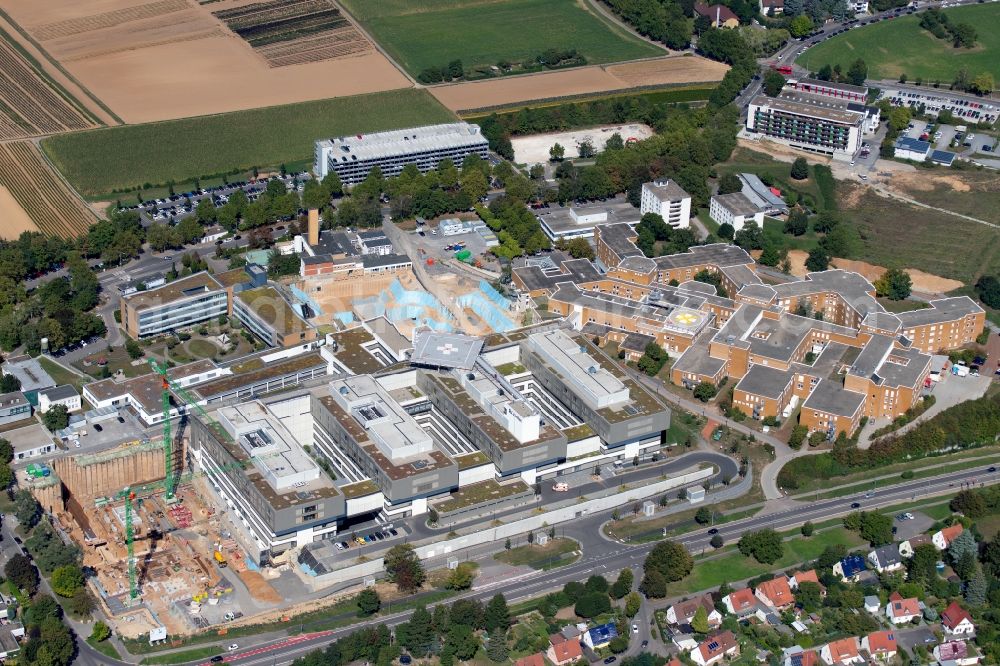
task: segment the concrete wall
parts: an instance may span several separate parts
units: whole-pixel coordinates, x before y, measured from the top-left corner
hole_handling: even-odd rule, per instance
[[[84,466],[78,464],[74,457],[53,460],[53,469],[71,494],[83,498],[113,495],[127,486],[133,486],[165,478],[165,455],[161,448],[151,450],[139,451],[131,455],[125,454],[111,460]]]

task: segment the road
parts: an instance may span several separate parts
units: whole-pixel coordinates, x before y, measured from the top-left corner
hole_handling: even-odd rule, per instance
[[[867,497],[862,493],[834,499],[798,504],[786,510],[723,524],[717,530],[731,544],[744,532],[765,528],[785,529],[796,527],[808,520],[816,523],[840,517],[852,511],[851,503],[858,502],[862,509],[876,509],[958,491],[963,482],[987,483],[992,484],[1000,482],[1000,475],[994,474],[984,477],[984,467],[924,479],[920,479],[876,490]],[[585,518],[566,528],[566,536],[591,543],[596,538],[604,540],[601,548],[584,548],[582,560],[555,570],[531,572],[509,579],[494,582],[457,597],[484,600],[501,592],[510,603],[528,599],[562,587],[567,582],[585,580],[589,575],[600,574],[612,578],[624,567],[640,567],[646,555],[654,544],[629,545],[607,540],[599,534],[600,527],[609,517],[610,511]],[[227,661],[238,666],[286,665],[295,658],[356,630],[355,626],[324,633],[289,643],[288,639],[257,644],[253,649],[227,655]],[[711,536],[704,530],[676,539],[694,553],[710,549],[708,542]],[[377,621],[392,627],[406,621],[412,612],[408,610],[380,617]],[[202,660],[189,664],[208,664]]]

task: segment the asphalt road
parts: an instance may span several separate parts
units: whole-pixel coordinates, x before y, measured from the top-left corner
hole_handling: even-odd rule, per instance
[[[788,509],[721,525],[718,532],[729,542],[734,542],[744,532],[768,527],[777,529],[794,527],[808,520],[816,522],[837,518],[853,511],[851,504],[858,501],[863,509],[874,509],[958,491],[963,482],[987,483],[992,484],[1000,482],[1000,474],[986,474],[984,466],[931,478],[915,480],[871,492],[869,498],[863,493],[798,505]],[[603,548],[584,548],[583,558],[575,563],[555,570],[532,572],[510,579],[494,582],[466,594],[461,597],[485,600],[497,593],[503,593],[510,603],[537,596],[561,587],[570,581],[583,580],[594,573],[614,577],[623,567],[640,567],[646,554],[655,544],[629,545],[605,540],[599,534],[600,525],[609,518],[606,513],[593,515],[566,528],[566,536],[593,541],[595,537],[603,540]],[[308,652],[354,631],[354,626],[290,641],[285,639],[268,643],[259,643],[244,651],[237,651],[227,656],[227,661],[238,666],[283,665]],[[707,530],[676,539],[694,552],[709,548]],[[392,627],[406,621],[412,612],[408,610],[381,617],[376,621]],[[209,664],[204,661],[196,661],[189,664]]]

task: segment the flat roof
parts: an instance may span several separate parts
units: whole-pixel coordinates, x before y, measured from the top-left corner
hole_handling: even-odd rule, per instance
[[[97,399],[104,400],[128,394],[140,405],[147,414],[160,413],[162,406],[162,380],[157,373],[151,373],[119,382],[112,378],[89,383],[84,387]],[[202,359],[197,361],[169,369],[167,374],[171,380],[176,381],[195,375],[210,372],[218,367],[211,359]]]
[[[27,355],[8,357],[2,366],[3,373],[17,377],[20,382],[22,392],[34,391],[55,386],[55,380],[43,369],[38,360]]]
[[[931,356],[914,349],[904,349],[894,348],[890,353],[885,361],[875,372],[881,385],[915,387],[922,381],[930,368]]]
[[[632,240],[638,235],[628,223],[612,223],[610,224],[600,224],[595,227],[595,233],[599,233],[601,241],[621,258],[632,256],[644,256]]]
[[[712,201],[717,203],[733,215],[751,216],[760,212],[760,208],[741,192],[733,192],[733,193],[714,195],[712,197]]]
[[[927,141],[905,136],[903,136],[898,138],[895,145],[896,149],[901,149],[913,152],[918,152],[926,155],[931,149],[931,144]]]
[[[362,263],[365,269],[375,268],[393,265],[399,265],[412,264],[410,257],[404,254],[397,254],[392,253],[384,255],[370,254],[362,255]]]
[[[376,339],[398,357],[402,357],[406,350],[413,350],[413,343],[403,335],[399,331],[385,316],[382,316],[363,321],[363,326],[369,330]]]
[[[333,256],[340,255],[353,256],[357,254],[356,250],[346,231],[340,230],[322,230],[319,234],[319,243],[311,248],[318,254],[327,254]]]
[[[570,233],[592,228],[599,225],[622,223],[639,223],[641,216],[639,210],[626,201],[609,201],[581,205],[561,206],[534,212],[544,228],[550,232],[546,235],[555,238]],[[580,221],[573,216],[574,212],[579,216],[586,216],[604,214],[606,219],[595,221]]]
[[[820,380],[803,404],[803,408],[813,409],[819,411],[845,417],[853,417],[861,408],[865,399],[865,395],[844,389],[838,381],[824,378]]]
[[[781,370],[758,364],[753,364],[745,375],[740,380],[734,389],[744,391],[750,394],[762,396],[767,398],[778,399],[792,380],[793,372]]]
[[[971,314],[977,314],[986,312],[967,295],[949,298],[933,300],[928,303],[932,307],[900,313],[896,315],[904,329],[916,326],[957,320]]]
[[[80,394],[74,386],[68,384],[64,384],[58,386],[40,391],[38,395],[44,395],[50,400],[54,401],[67,399],[80,396]]]
[[[742,265],[751,265],[755,263],[754,259],[743,249],[738,246],[724,243],[692,246],[687,252],[661,256],[655,259],[658,268],[663,269],[680,268],[697,265],[707,264],[719,267]]]
[[[771,98],[762,94],[757,96],[752,100],[751,104],[758,107],[767,108],[786,113],[818,119],[839,124],[858,126],[864,121],[864,114],[848,111],[845,105],[831,103],[831,98],[814,95],[807,95],[803,94],[786,96],[783,92],[781,97]]]
[[[879,369],[888,357],[894,346],[894,339],[883,335],[873,335],[870,340],[866,343],[852,364],[849,371],[853,374],[869,378]]]
[[[516,262],[512,271],[524,285],[527,291],[550,290],[555,288],[558,283],[568,281],[577,284],[595,281],[602,277],[592,262],[587,259],[572,259],[560,252],[560,256],[553,259],[551,266],[541,265],[524,262]]]
[[[664,330],[691,336],[697,334],[711,318],[711,313],[681,305],[672,305],[662,304],[652,305],[606,292],[588,291],[581,290],[577,285],[568,282],[559,284],[557,289],[550,297],[550,301],[566,302],[608,312],[643,323],[651,330]]]
[[[857,331],[851,328],[837,325],[807,317],[785,313],[778,319],[762,318],[750,332],[746,339],[749,343],[751,353],[783,361],[790,361],[798,348],[813,331],[824,331],[849,336],[857,336]]]
[[[826,271],[808,273],[803,280],[773,285],[779,299],[783,298],[796,297],[824,292],[833,292],[838,294],[858,313],[864,315],[874,312],[883,312],[884,308],[878,303],[873,295],[875,289],[871,282],[858,273],[839,269],[831,269]]]
[[[864,86],[859,86],[845,83],[841,83],[804,77],[796,80],[797,84],[821,87],[837,90],[841,90],[858,94],[867,95],[868,88]]]
[[[312,351],[280,361],[267,363],[259,363],[251,361],[244,364],[239,363],[229,366],[233,373],[198,385],[193,391],[204,398],[208,398],[261,382],[269,379],[300,372],[308,369],[326,365],[326,361],[318,351]]]
[[[956,154],[947,151],[939,150],[933,150],[931,153],[931,160],[936,163],[947,165],[952,164],[956,157]]]
[[[266,323],[274,328],[280,336],[297,333],[311,329],[310,325],[296,313],[277,290],[269,286],[238,292],[235,296],[248,306],[250,310]]]
[[[367,432],[370,438],[383,453],[395,463],[405,459],[426,454],[433,449],[433,442],[430,435],[405,411],[371,375],[360,375],[335,380],[330,383],[331,394],[343,410],[351,415]]]
[[[323,146],[332,149],[330,160],[337,164],[402,156],[445,149],[460,146],[474,147],[488,144],[478,125],[462,122],[458,122],[347,136],[318,141]]]
[[[411,362],[415,364],[443,368],[451,368],[472,369],[483,347],[484,342],[482,338],[453,333],[440,333],[424,329],[416,332],[414,340],[414,351],[411,357]]]
[[[642,184],[642,188],[648,191],[661,202],[668,201],[676,201],[691,197],[688,193],[674,181],[669,179],[662,179]]]
[[[533,350],[565,379],[570,387],[594,410],[625,402],[629,399],[629,391],[623,381],[600,365],[597,359],[562,329],[533,334],[529,338],[529,344]]]
[[[203,294],[222,289],[222,285],[210,274],[203,271],[168,283],[162,286],[123,297],[130,307],[138,311],[152,307],[159,307],[176,301],[199,296]]]
[[[236,285],[246,283],[250,281],[250,277],[246,270],[246,267],[240,267],[216,274],[214,277],[223,287],[232,287]]]

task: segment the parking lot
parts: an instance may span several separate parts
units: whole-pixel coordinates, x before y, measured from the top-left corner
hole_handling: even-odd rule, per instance
[[[465,250],[469,250],[473,259],[478,258],[487,253],[489,249],[482,235],[476,231],[454,235],[444,236],[437,229],[437,223],[432,222],[417,228],[412,237],[415,246],[421,250],[421,261],[431,258],[438,260],[452,258],[458,252],[454,248],[455,244],[461,244]],[[479,223],[478,217],[472,222]]]
[[[906,136],[916,139],[924,138],[932,143],[933,147],[938,150],[947,150],[966,157],[976,154],[990,154],[996,151],[997,139],[974,128],[962,125],[939,125],[918,119],[914,119],[905,133]],[[965,131],[958,130],[965,127]]]
[[[890,88],[882,91],[879,99],[887,99],[895,106],[905,106],[924,107],[926,113],[935,115],[942,110],[950,110],[959,123],[975,124],[980,122],[995,123],[1000,113],[1000,105],[981,98],[957,94],[936,89],[928,90],[904,87],[894,89]]]

